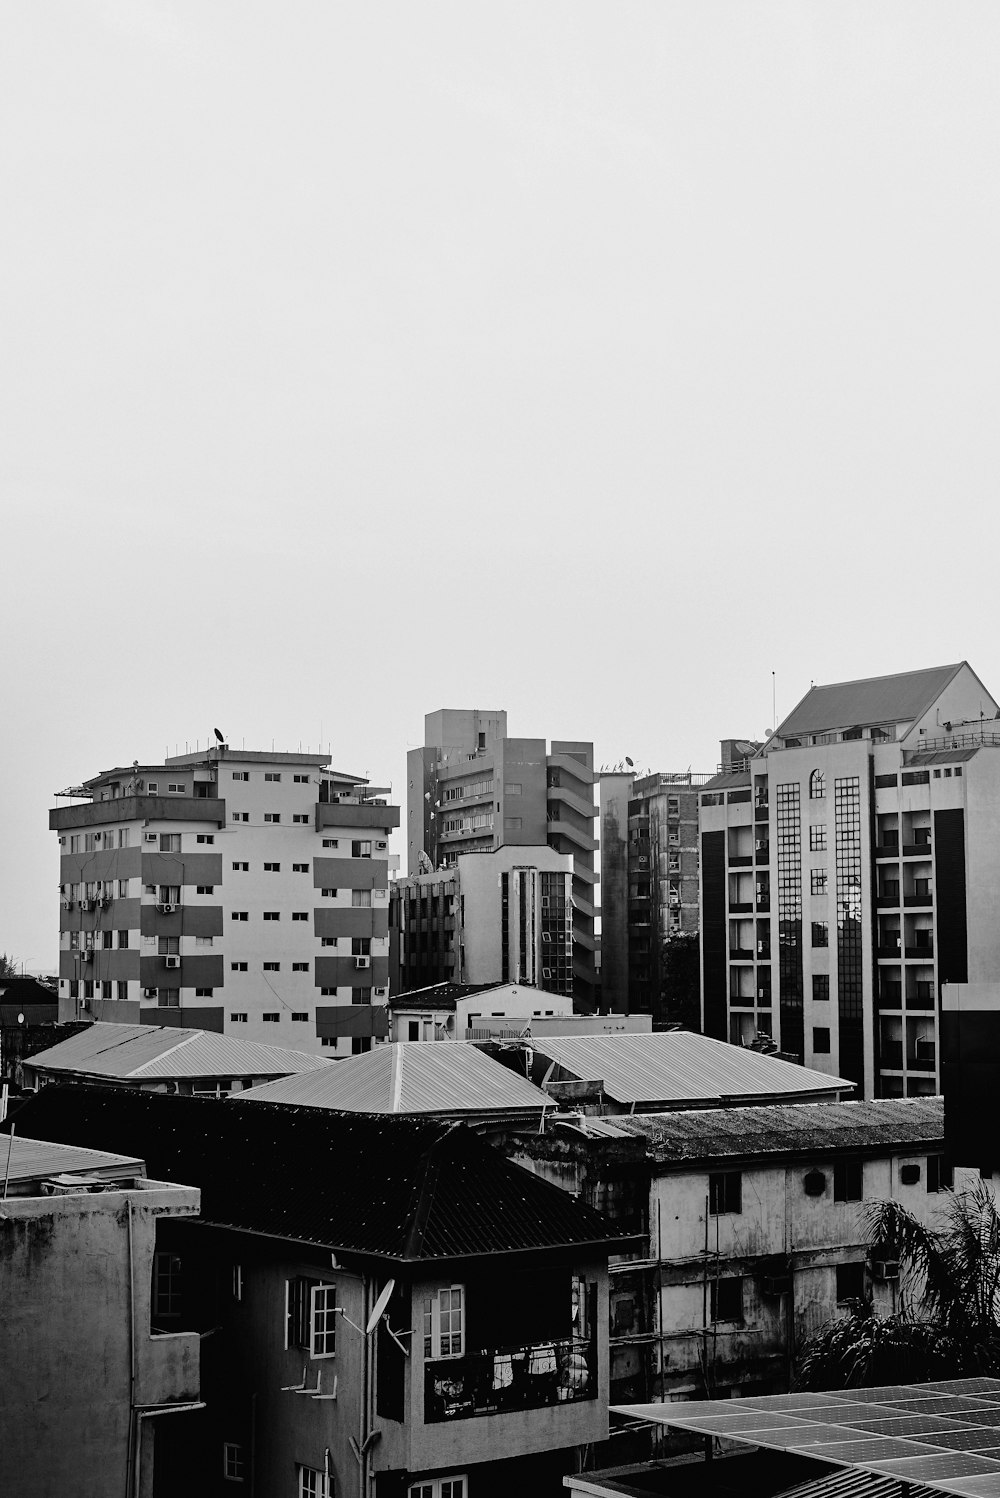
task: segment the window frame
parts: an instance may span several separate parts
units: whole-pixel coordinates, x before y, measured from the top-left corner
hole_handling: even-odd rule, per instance
[[[466,1335],[466,1287],[463,1282],[438,1286],[431,1296],[423,1296],[422,1313],[422,1331],[425,1362],[465,1357]],[[454,1324],[450,1319],[443,1330],[444,1317],[450,1318],[458,1315],[458,1330],[454,1330]],[[444,1300],[446,1296],[452,1299],[459,1297],[458,1305],[451,1303],[445,1307]]]
[[[864,1200],[864,1162],[860,1159],[835,1160],[833,1168],[834,1186],[834,1203],[852,1203]],[[857,1194],[853,1194],[856,1189]]]
[[[709,1320],[711,1324],[722,1324],[743,1325],[745,1320],[743,1306],[743,1291],[744,1275],[726,1275],[710,1280]],[[726,1287],[726,1298],[739,1299],[738,1315],[724,1314],[733,1307],[722,1304],[721,1288]]]
[[[244,1449],[241,1443],[230,1441],[223,1441],[223,1479],[241,1483],[245,1482],[245,1466]]]
[[[708,1173],[708,1186],[709,1216],[714,1217],[726,1215],[742,1215],[742,1171],[722,1170]],[[736,1206],[730,1204],[735,1197]]]

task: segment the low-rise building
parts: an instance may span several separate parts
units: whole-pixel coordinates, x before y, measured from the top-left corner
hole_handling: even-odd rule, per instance
[[[174,1331],[168,1320],[175,1283],[171,1255],[162,1247],[167,1226],[198,1215],[199,1190],[147,1178],[143,1158],[30,1138],[19,1131],[0,1140],[0,1170],[5,1178],[0,1223],[0,1365],[6,1371],[0,1381],[0,1491],[6,1494],[151,1494],[163,1475],[158,1448],[171,1438],[165,1428],[200,1404],[200,1346],[198,1334]]]
[[[204,1411],[178,1418],[177,1440],[188,1456],[187,1490],[224,1497],[238,1480],[258,1494],[327,1498],[356,1491],[379,1498],[495,1498],[513,1491],[552,1496],[608,1431],[607,1259],[628,1245],[595,1211],[513,1164],[467,1129],[444,1120],[389,1117],[163,1096],[124,1090],[49,1087],[26,1103],[19,1116],[34,1132],[59,1139],[129,1139],[162,1174],[195,1179],[202,1188],[202,1221],[173,1237],[177,1325],[205,1333]]]
[[[28,1058],[22,1065],[23,1085],[31,1090],[55,1081],[116,1084],[169,1093],[223,1095],[291,1074],[331,1069],[332,1061],[324,1057],[201,1030],[95,1022],[53,1046]]]
[[[512,1136],[506,1143],[512,1157],[598,1208],[625,1232],[642,1234],[642,1248],[611,1264],[610,1342],[612,1402],[701,1398],[787,1389],[797,1349],[852,1300],[870,1300],[882,1315],[897,1309],[899,1266],[888,1255],[868,1250],[860,1210],[866,1201],[892,1198],[927,1223],[938,1214],[949,1175],[944,1160],[944,1118],[941,1098],[676,1112],[549,1123],[544,1134]]]

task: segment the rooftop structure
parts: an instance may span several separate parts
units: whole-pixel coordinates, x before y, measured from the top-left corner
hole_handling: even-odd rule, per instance
[[[233,1036],[191,1029],[96,1022],[48,1049],[30,1057],[23,1065],[24,1082],[29,1087],[55,1079],[120,1082],[168,1090],[169,1083],[182,1084],[178,1090],[226,1091],[293,1074],[331,1069],[332,1062],[326,1057],[245,1040]]]

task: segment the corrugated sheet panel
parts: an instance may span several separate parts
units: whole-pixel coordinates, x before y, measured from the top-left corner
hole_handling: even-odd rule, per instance
[[[237,1100],[259,1100],[359,1112],[418,1114],[494,1113],[505,1110],[538,1110],[552,1106],[551,1100],[533,1084],[465,1042],[402,1042],[377,1047],[368,1053],[340,1061],[318,1074],[286,1077],[236,1095]]]
[[[32,1097],[17,1113],[18,1129],[47,1140],[104,1148],[127,1141],[155,1179],[197,1186],[202,1190],[202,1219],[210,1223],[409,1263],[567,1247],[597,1255],[622,1240],[602,1216],[559,1188],[514,1165],[462,1124],[435,1119],[364,1115],[262,1103],[240,1108],[225,1100],[170,1096],[122,1088],[55,1085]]]
[[[644,1139],[650,1156],[665,1163],[757,1155],[831,1150],[918,1149],[944,1147],[944,1103],[941,1097],[928,1098],[882,1099],[836,1103],[762,1105],[747,1109],[713,1109],[620,1116],[608,1120],[586,1119],[587,1131],[607,1138],[626,1134]]]
[[[820,733],[849,727],[914,720],[927,710],[965,663],[959,663],[900,674],[813,687],[778,727],[777,736],[782,737]]]
[[[698,788],[700,792],[739,788],[749,786],[751,781],[750,772],[720,772]]]
[[[968,761],[981,752],[979,746],[961,749],[949,749],[934,751],[918,751],[906,754],[903,770],[916,766],[954,763]]]
[[[648,1103],[722,1102],[728,1099],[774,1096],[807,1098],[812,1094],[852,1088],[851,1082],[701,1035],[681,1031],[663,1033],[534,1039],[535,1051],[557,1063],[570,1077],[582,1080],[603,1080],[605,1095],[619,1104]]]
[[[31,1066],[47,1070],[103,1076],[110,1078],[178,1078],[281,1074],[326,1068],[333,1064],[328,1058],[197,1029],[98,1022],[30,1059]]]
[[[9,1137],[0,1140],[0,1174],[7,1174],[8,1147],[10,1151],[9,1177],[11,1181],[27,1180],[66,1173],[92,1173],[114,1171],[138,1176],[144,1174],[142,1160],[131,1156],[112,1153],[71,1144],[58,1144],[23,1136],[19,1133],[14,1136],[11,1148]]]

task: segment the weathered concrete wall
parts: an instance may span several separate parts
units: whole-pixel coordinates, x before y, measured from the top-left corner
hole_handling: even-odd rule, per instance
[[[0,1363],[7,1373],[0,1381],[0,1493],[15,1495],[126,1493],[131,1407],[198,1399],[199,1393],[199,1339],[196,1333],[156,1337],[150,1335],[150,1299],[157,1218],[167,1215],[196,1215],[201,1193],[190,1188],[154,1185],[150,1190],[9,1199],[0,1205]],[[135,1388],[131,1388],[132,1336],[135,1350]]]

